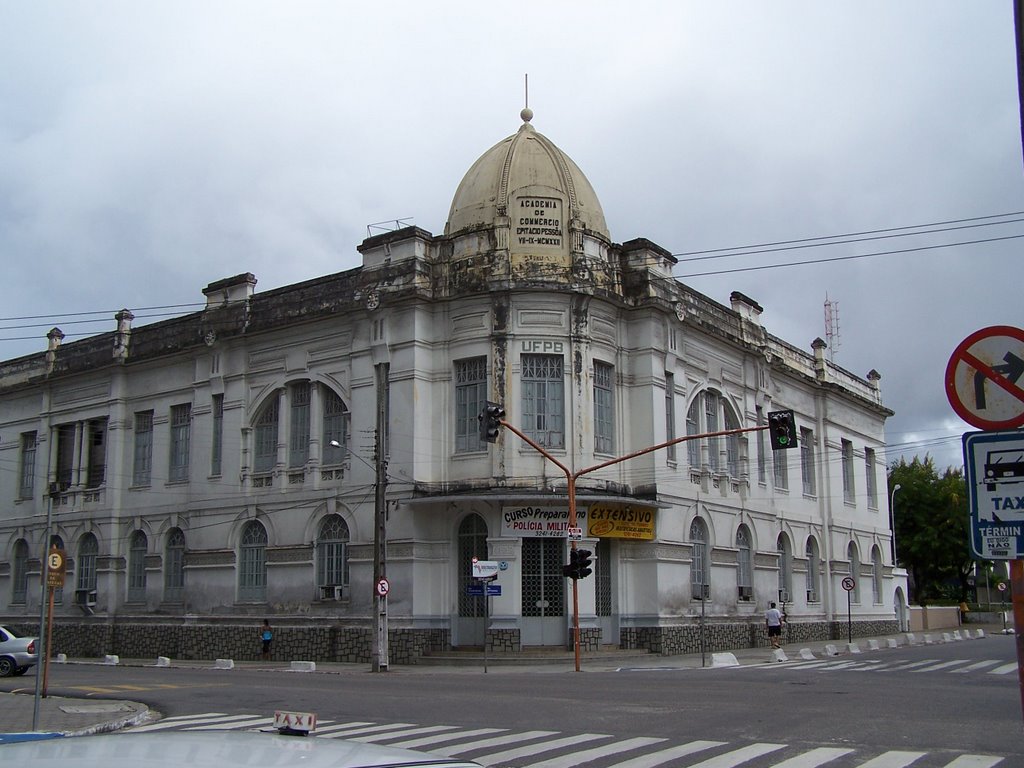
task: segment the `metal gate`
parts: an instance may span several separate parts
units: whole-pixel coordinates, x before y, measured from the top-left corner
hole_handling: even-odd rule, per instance
[[[521,645],[565,645],[567,639],[565,578],[562,573],[566,552],[565,538],[524,538],[522,547],[521,604],[522,624]]]

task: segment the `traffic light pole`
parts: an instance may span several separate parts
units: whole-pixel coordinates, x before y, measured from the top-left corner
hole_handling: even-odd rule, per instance
[[[574,472],[545,449],[517,428],[503,419],[498,419],[499,424],[515,434],[563,472],[566,476],[569,512],[568,527],[577,528],[576,490],[576,482],[579,477],[622,462],[677,444],[696,439],[734,435],[770,429],[768,425],[711,432],[684,436],[648,447]],[[573,624],[573,636],[575,671],[580,672],[580,641],[578,595],[578,579],[572,578]],[[570,546],[573,551],[577,549],[577,542],[573,539]]]

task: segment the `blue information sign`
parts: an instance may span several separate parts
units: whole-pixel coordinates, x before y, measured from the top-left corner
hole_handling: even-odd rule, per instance
[[[975,558],[991,560],[1013,560],[1024,556],[1024,430],[967,433],[963,435],[963,446],[965,474],[971,513],[971,552]]]
[[[501,585],[493,583],[472,583],[467,585],[465,593],[469,596],[484,596],[486,591],[486,596],[498,596],[502,594],[501,589]]]

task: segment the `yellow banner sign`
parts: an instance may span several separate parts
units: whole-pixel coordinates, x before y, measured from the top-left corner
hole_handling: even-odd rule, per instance
[[[587,528],[589,537],[653,540],[655,535],[656,508],[628,504],[599,502],[589,506],[587,517]]]

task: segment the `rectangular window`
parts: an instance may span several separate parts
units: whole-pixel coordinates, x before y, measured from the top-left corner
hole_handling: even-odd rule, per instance
[[[595,452],[604,453],[611,453],[614,449],[614,369],[610,364],[594,362],[594,414]]]
[[[674,375],[666,371],[665,378],[665,407],[666,429],[666,441],[670,441],[676,439],[675,425],[675,392]],[[667,460],[670,462],[675,462],[677,457],[676,449],[676,445],[671,445],[667,447]]]
[[[290,423],[289,468],[300,468],[304,466],[309,456],[310,426],[310,384],[306,382],[300,382],[290,386],[290,408],[291,418]]]
[[[278,425],[279,404],[280,400],[279,396],[276,392],[266,403],[261,410],[257,419],[254,431],[254,471],[259,472],[268,472],[274,469],[277,459]]]
[[[223,394],[217,394],[212,397],[212,418],[213,416],[211,447],[211,476],[220,476],[222,472],[223,440],[223,414],[224,398]]]
[[[527,355],[522,355],[522,395],[524,432],[539,445],[548,448],[563,448],[565,444],[564,427],[564,388],[563,357],[558,355]]]
[[[876,480],[875,452],[874,449],[865,448],[866,489],[869,508],[878,509],[877,485]]]
[[[774,487],[780,490],[789,490],[788,475],[788,471],[787,450],[773,450],[772,455]]]
[[[765,430],[761,430],[756,433],[757,437],[757,472],[758,482],[762,484],[766,484],[766,449]],[[760,406],[756,406],[756,420],[757,426],[766,426],[764,409]]]
[[[34,495],[34,483],[37,443],[36,431],[21,434],[21,443],[19,495],[20,499],[31,499]]]
[[[343,462],[347,448],[347,435],[349,428],[348,418],[349,413],[340,397],[326,386],[320,388],[323,419],[322,462],[326,465],[337,465]]]
[[[849,503],[855,502],[855,492],[853,462],[854,458],[852,441],[842,440],[841,445],[844,500]]]
[[[705,432],[710,433],[719,431],[719,396],[712,392],[704,392]],[[718,437],[708,437],[707,441],[708,449],[708,462],[711,469],[717,472],[720,468],[720,442]]]
[[[478,417],[485,406],[487,395],[487,357],[477,357],[469,359],[455,361],[455,449],[457,453],[483,450],[487,444],[479,439],[480,425]]]
[[[151,484],[153,437],[153,411],[136,412],[134,424],[134,444],[132,484],[136,486],[145,486]]]
[[[816,479],[814,459],[814,438],[812,430],[805,428],[801,428],[800,435],[801,469],[803,482],[803,492],[805,495],[812,496],[816,495]]]
[[[183,404],[172,406],[170,418],[170,438],[169,481],[174,482],[187,481],[189,473],[190,443],[191,404]]]
[[[692,403],[687,412],[686,423],[686,436],[694,436],[700,434],[698,409],[699,405],[699,396]],[[689,465],[693,468],[699,468],[701,464],[700,457],[700,441],[696,439],[691,439],[686,441],[688,460]]]
[[[74,464],[75,446],[77,429],[75,424],[65,424],[57,427],[56,481],[62,491],[70,488],[74,480]]]
[[[105,481],[105,462],[107,419],[100,419],[90,420],[87,424],[88,454],[88,465],[86,475],[86,488],[97,488],[103,485]]]

